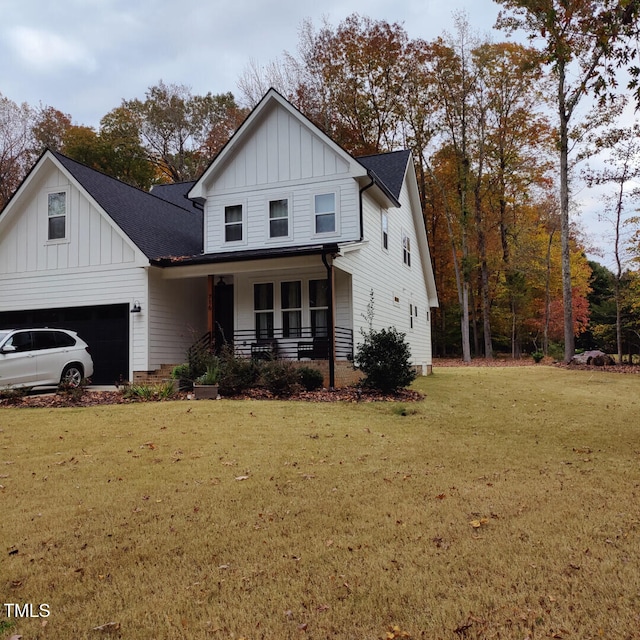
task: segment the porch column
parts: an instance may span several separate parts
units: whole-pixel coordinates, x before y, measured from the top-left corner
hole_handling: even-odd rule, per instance
[[[328,306],[328,327],[329,351],[328,355],[329,363],[329,387],[334,389],[335,385],[335,315],[334,292],[334,271],[332,258],[330,264],[327,258],[327,254],[323,251],[322,256],[322,260],[326,268],[327,272]]]
[[[214,337],[214,331],[215,323],[214,325],[215,309],[214,281],[215,275],[209,275],[208,278],[207,310],[207,329],[212,341]]]

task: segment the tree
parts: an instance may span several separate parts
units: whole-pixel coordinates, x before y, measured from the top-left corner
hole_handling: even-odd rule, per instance
[[[34,151],[37,156],[46,149],[57,151],[62,151],[65,137],[72,126],[72,121],[71,116],[60,111],[50,106],[46,107],[41,106],[35,115],[35,121],[32,128],[32,133],[35,145]]]
[[[33,160],[33,146],[31,132],[33,121],[33,110],[25,103],[19,105],[0,94],[0,211],[2,210],[26,174]]]
[[[569,207],[569,125],[580,101],[592,92],[604,99],[611,97],[616,84],[615,71],[621,65],[629,66],[633,75],[640,73],[630,63],[635,54],[633,39],[638,32],[638,18],[640,14],[640,0],[517,0],[495,0],[511,13],[499,13],[497,26],[508,30],[525,29],[532,40],[541,39],[543,61],[550,66],[556,82],[557,110],[559,129],[560,185],[565,360],[569,361],[574,353],[574,326],[572,314]]]
[[[214,96],[210,93],[203,96],[193,95],[186,85],[160,83],[149,88],[144,101],[137,99],[122,102],[121,107],[129,112],[136,120],[142,143],[149,159],[157,168],[163,180],[177,182],[197,179],[211,160],[209,153],[220,148],[220,134],[211,136],[216,126],[232,134],[240,120],[240,112],[231,93]]]
[[[585,173],[588,186],[592,186],[613,184],[615,191],[602,197],[605,203],[605,215],[613,226],[614,234],[614,257],[616,266],[614,284],[616,311],[616,338],[617,352],[621,363],[623,334],[622,319],[622,280],[625,269],[625,249],[623,241],[623,234],[625,222],[625,204],[630,198],[637,199],[640,195],[640,188],[628,188],[629,183],[633,184],[640,176],[640,125],[636,122],[632,127],[624,129],[613,129],[596,138],[596,148],[610,151],[609,157],[605,159],[605,168],[599,171],[589,170]]]

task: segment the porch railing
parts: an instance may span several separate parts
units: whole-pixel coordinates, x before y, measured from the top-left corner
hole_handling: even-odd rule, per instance
[[[309,327],[299,327],[286,332],[281,329],[275,329],[267,331],[245,330],[234,331],[234,344],[236,355],[259,359],[328,360],[329,356],[330,343],[326,330],[313,329]],[[353,330],[336,326],[335,333],[335,346],[336,360],[352,360],[354,353]]]

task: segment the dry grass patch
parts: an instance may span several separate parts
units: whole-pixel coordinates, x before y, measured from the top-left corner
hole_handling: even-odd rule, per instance
[[[49,604],[49,618],[17,620],[0,611],[0,637],[20,633],[25,638],[360,638],[636,638],[640,624],[639,528],[638,495],[640,488],[637,377],[535,367],[511,369],[447,368],[416,384],[428,396],[420,404],[318,404],[272,401],[179,402],[66,409],[0,409],[0,499],[2,505],[0,587],[4,602]]]

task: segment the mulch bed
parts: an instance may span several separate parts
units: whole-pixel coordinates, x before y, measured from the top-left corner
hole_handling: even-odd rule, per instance
[[[65,394],[52,393],[0,399],[0,406],[32,408],[85,407],[113,404],[133,404],[144,401],[139,399],[124,398],[120,391],[92,391],[88,390],[79,398],[72,398]],[[348,403],[389,401],[398,402],[415,402],[423,399],[424,395],[416,391],[410,390],[402,390],[394,394],[384,394],[350,387],[333,390],[321,390],[310,392],[300,392],[283,399],[312,402],[350,402]],[[243,399],[266,400],[274,399],[274,395],[263,389],[254,389],[244,394],[224,399]],[[175,395],[171,400],[193,401],[192,394],[182,392]]]

